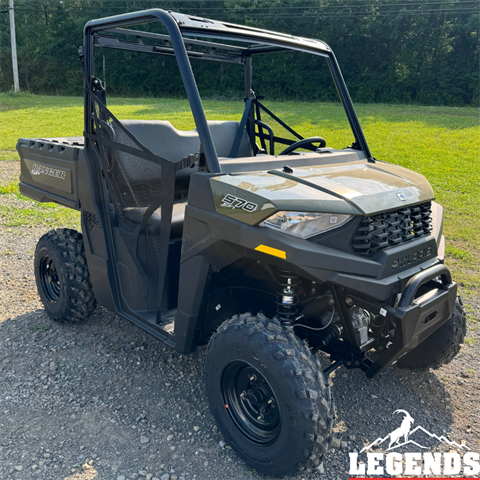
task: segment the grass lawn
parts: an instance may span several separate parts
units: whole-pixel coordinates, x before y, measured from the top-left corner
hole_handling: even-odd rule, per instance
[[[355,106],[373,155],[377,158],[406,167],[424,174],[435,189],[438,202],[443,205],[445,218],[444,229],[447,242],[447,262],[466,294],[479,292],[480,286],[480,118],[478,109],[395,105],[371,105]],[[17,138],[24,137],[81,136],[83,131],[83,99],[75,97],[18,96],[0,95],[0,160],[14,160],[18,158],[15,149]],[[320,135],[327,139],[327,145],[341,148],[351,142],[352,138],[342,108],[333,104],[290,102],[265,102],[271,110],[306,137]],[[170,121],[178,129],[191,129],[195,126],[186,100],[148,99],[114,99],[109,99],[109,106],[119,118],[161,119]],[[71,225],[77,222],[76,213],[57,206],[47,205],[25,209],[0,205],[0,223],[12,226],[33,222],[55,225]],[[205,100],[204,105],[208,119],[239,120],[243,109],[243,102],[232,102]],[[3,186],[0,195],[13,195],[22,198],[14,186]]]

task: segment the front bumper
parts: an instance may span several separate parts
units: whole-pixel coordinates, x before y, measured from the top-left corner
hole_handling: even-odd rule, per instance
[[[367,377],[371,378],[422,342],[443,324],[452,316],[457,294],[457,284],[452,281],[450,272],[445,265],[441,264],[427,269],[411,277],[404,290],[396,308],[367,301],[354,295],[349,295],[355,304],[370,311],[375,314],[384,316],[395,327],[395,333],[392,342],[366,370]],[[420,297],[416,298],[420,288],[426,286],[430,287]],[[431,282],[438,277],[441,281]]]

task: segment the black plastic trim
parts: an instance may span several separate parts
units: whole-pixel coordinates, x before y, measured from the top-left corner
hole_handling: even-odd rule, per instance
[[[410,278],[399,302],[399,308],[407,308],[412,305],[416,294],[421,286],[431,280],[437,277],[441,277],[444,286],[452,283],[452,278],[449,270],[444,264],[440,264],[417,274]]]
[[[78,201],[69,200],[61,196],[27,184],[20,182],[19,185],[19,189],[21,194],[42,203],[49,202],[54,202],[72,209],[80,210],[80,206]]]

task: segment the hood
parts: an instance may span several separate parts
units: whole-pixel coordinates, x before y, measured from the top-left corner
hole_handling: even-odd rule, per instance
[[[401,167],[380,162],[372,163],[360,163],[318,167],[305,167],[293,168],[291,173],[287,173],[282,169],[273,170],[268,173],[290,179],[326,193],[331,196],[344,200],[363,215],[369,215],[435,199],[433,190],[424,176]]]
[[[252,224],[253,217],[267,217],[273,210],[300,211],[308,211],[368,216],[432,200],[436,197],[430,185],[423,175],[398,166],[381,162],[370,163],[362,161],[319,166],[293,167],[271,170],[266,173],[255,173],[232,175],[223,175],[210,179],[218,212],[229,215],[228,210],[232,213],[232,207],[224,204],[223,199],[227,193],[257,205],[256,213],[247,223]]]

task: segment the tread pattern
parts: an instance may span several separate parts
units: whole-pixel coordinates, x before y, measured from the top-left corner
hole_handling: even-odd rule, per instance
[[[289,382],[298,400],[296,408],[303,416],[303,421],[297,424],[298,430],[302,430],[304,455],[292,469],[292,472],[318,466],[323,455],[328,452],[333,436],[332,430],[334,422],[334,404],[328,383],[323,373],[319,360],[311,352],[306,343],[295,335],[292,327],[283,327],[276,318],[269,319],[260,313],[254,316],[250,313],[236,315],[222,324],[211,338],[208,346],[207,355],[216,342],[223,342],[222,337],[232,330],[238,332],[244,329],[252,341],[257,340],[267,346],[263,349],[263,354],[272,351],[271,356],[276,364],[274,368],[284,373],[285,381]]]
[[[397,364],[400,368],[417,369],[423,369],[430,368],[437,369],[444,365],[449,364],[459,352],[462,344],[466,335],[466,316],[461,298],[457,297],[452,317],[429,337],[419,345],[400,359]]]
[[[35,260],[35,265],[37,265],[37,256],[40,250],[44,247],[60,256],[62,260],[61,264],[56,266],[58,271],[65,276],[65,291],[67,295],[60,314],[52,314],[48,302],[42,294],[41,288],[38,288],[40,296],[48,314],[55,320],[60,321],[77,322],[82,320],[89,316],[92,311],[96,308],[96,302],[86,260],[82,234],[72,229],[63,228],[50,231],[41,237],[37,245]]]

